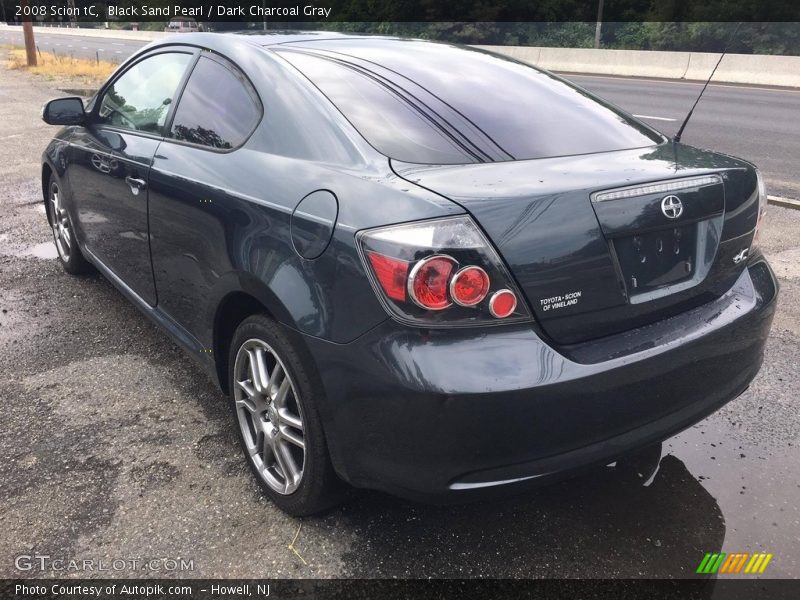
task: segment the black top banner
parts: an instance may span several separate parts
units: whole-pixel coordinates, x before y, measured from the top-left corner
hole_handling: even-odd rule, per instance
[[[264,0],[142,0],[95,1],[79,0],[0,0],[2,21],[13,23],[28,19],[37,22],[111,23],[116,22],[167,22],[173,19],[192,19],[198,22],[227,22],[243,24],[271,20],[288,23],[319,22],[589,22],[600,20],[610,22],[781,22],[800,21],[800,3],[785,0],[617,0],[446,0],[310,0],[295,2]]]

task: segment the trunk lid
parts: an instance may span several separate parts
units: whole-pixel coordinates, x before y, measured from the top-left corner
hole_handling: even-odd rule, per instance
[[[391,161],[399,176],[453,200],[470,213],[489,236],[508,265],[543,331],[557,343],[567,345],[617,333],[656,321],[719,297],[732,286],[747,261],[733,259],[744,249],[749,248],[757,219],[758,203],[756,176],[752,165],[733,158],[681,145],[663,144],[656,147],[579,156],[452,166],[425,166]]]

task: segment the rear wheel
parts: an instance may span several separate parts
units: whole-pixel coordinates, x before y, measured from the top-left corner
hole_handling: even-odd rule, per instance
[[[63,194],[59,183],[54,176],[51,176],[48,183],[48,203],[50,222],[59,259],[65,271],[71,274],[80,274],[88,271],[90,266],[83,256],[77,244],[70,218],[63,202]]]
[[[249,464],[261,486],[274,503],[285,512],[299,516],[314,514],[334,505],[343,498],[345,487],[335,474],[329,456],[316,405],[320,392],[294,345],[279,325],[264,315],[255,315],[243,321],[234,334],[230,352],[229,369],[230,397],[242,448]]]

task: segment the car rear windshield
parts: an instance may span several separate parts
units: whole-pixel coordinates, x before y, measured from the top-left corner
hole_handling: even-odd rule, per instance
[[[662,136],[587,93],[553,76],[521,63],[476,50],[417,41],[357,40],[332,40],[280,49],[280,53],[310,79],[348,119],[367,141],[383,154],[400,161],[427,164],[457,164],[493,160],[521,160],[602,152],[651,146],[664,140]]]

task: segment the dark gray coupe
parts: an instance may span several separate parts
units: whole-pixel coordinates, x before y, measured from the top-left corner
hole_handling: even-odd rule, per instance
[[[757,232],[767,196],[758,170],[745,161],[679,144],[576,86],[523,63],[469,48],[411,40],[317,34],[259,36],[194,33],[150,44],[124,63],[86,106],[78,98],[56,99],[43,108],[45,122],[64,126],[43,154],[42,183],[48,217],[64,269],[76,274],[93,265],[202,364],[228,395],[246,459],[273,502],[291,514],[310,514],[336,503],[350,484],[434,501],[518,488],[590,465],[624,461],[695,423],[741,393],[759,370],[777,295],[777,282],[757,246]]]

